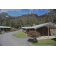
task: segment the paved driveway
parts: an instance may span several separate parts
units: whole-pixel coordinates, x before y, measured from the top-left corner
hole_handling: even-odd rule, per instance
[[[0,35],[0,46],[29,46],[29,42],[27,40],[30,38],[16,38],[11,35],[18,32],[19,31],[15,31],[16,32],[3,33],[5,34]]]

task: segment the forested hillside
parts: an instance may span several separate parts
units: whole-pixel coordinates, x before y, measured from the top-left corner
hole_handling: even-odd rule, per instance
[[[17,17],[8,15],[8,14],[4,12],[0,13],[0,26],[10,26],[15,28],[19,28],[23,26],[33,26],[33,24],[36,25],[43,23],[50,22],[52,22],[56,24],[56,9],[50,9],[48,14],[44,14],[40,16],[39,16],[36,14],[31,13],[30,15],[29,13],[26,15],[19,16]]]

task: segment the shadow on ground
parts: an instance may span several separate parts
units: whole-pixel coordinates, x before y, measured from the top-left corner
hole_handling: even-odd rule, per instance
[[[56,38],[51,39],[55,41],[56,41]]]
[[[31,42],[35,39],[29,39],[26,41]]]
[[[26,41],[36,43],[39,41],[35,41],[32,37],[32,39],[29,39]]]

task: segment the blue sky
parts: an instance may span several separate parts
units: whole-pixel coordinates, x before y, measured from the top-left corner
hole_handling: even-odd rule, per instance
[[[42,15],[49,12],[47,11],[50,9],[0,9],[0,13],[5,12],[7,12],[9,15],[14,16],[21,16],[22,15],[30,13],[29,14],[32,12],[33,14],[37,14],[38,16]]]

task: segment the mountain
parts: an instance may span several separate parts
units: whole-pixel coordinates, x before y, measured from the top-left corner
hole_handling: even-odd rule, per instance
[[[32,14],[34,13],[30,14],[24,15],[16,17],[17,16],[11,16],[4,12],[0,13],[0,14],[2,17],[3,20],[6,16],[6,18],[9,17],[11,21],[11,19],[17,19],[18,18],[23,19],[27,18],[27,19],[31,17],[32,19],[34,17],[38,19],[41,18],[46,17],[46,14],[44,14],[40,16],[36,15],[38,14]]]
[[[10,19],[14,19],[19,18],[24,19],[25,18],[29,18],[29,16],[37,18],[41,18],[46,17],[46,14],[39,16],[36,14],[31,14],[27,15],[24,15],[16,17],[17,16],[10,16]]]
[[[46,14],[44,14],[40,16],[38,17],[40,18],[46,17]]]

